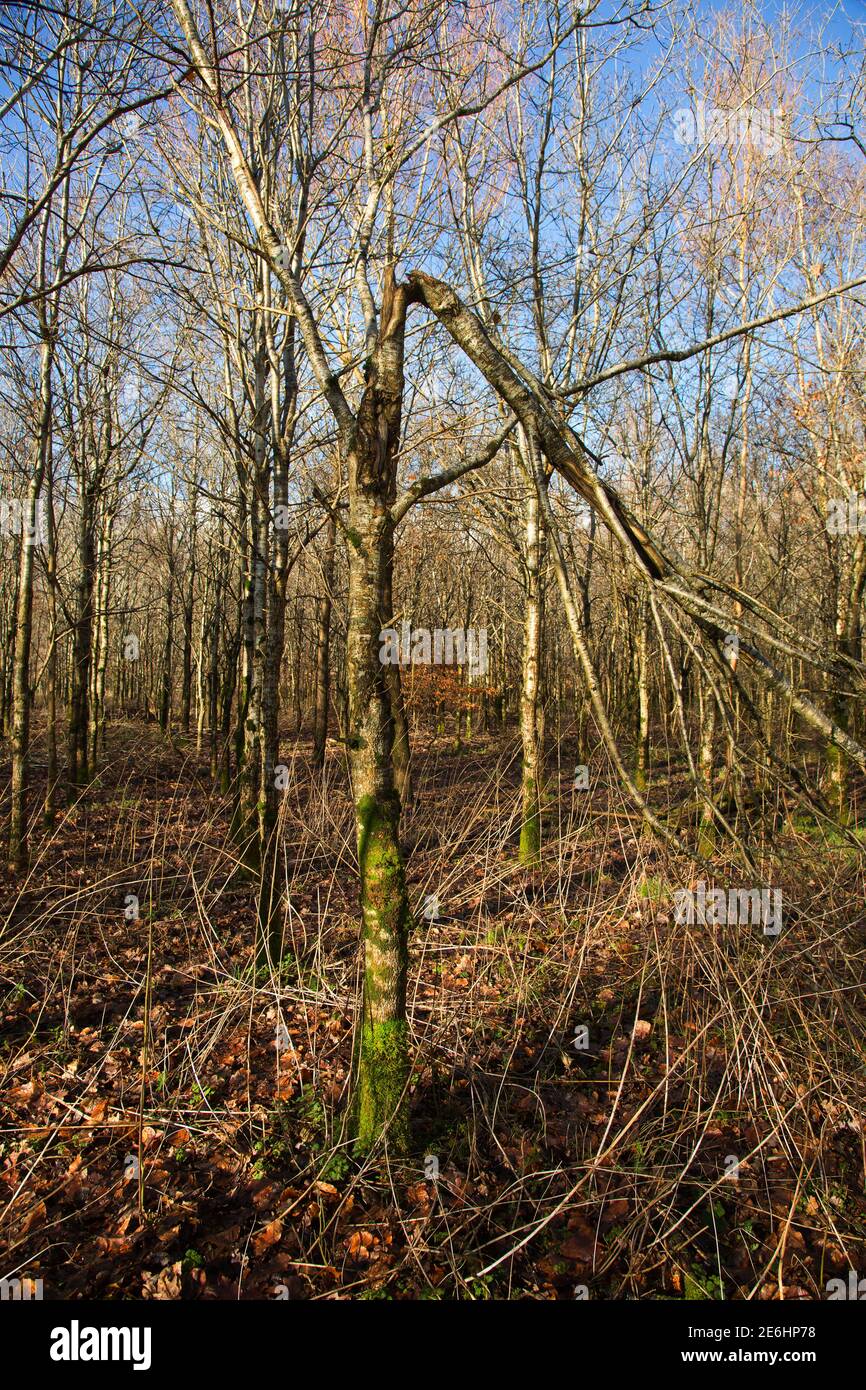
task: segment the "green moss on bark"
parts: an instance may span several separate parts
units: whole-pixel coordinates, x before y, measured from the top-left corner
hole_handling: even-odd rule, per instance
[[[354,1115],[355,1136],[359,1151],[369,1150],[386,1131],[390,1150],[404,1150],[408,1141],[408,1121],[404,1094],[409,1073],[408,1032],[405,1017],[406,974],[408,950],[407,937],[409,917],[403,861],[398,838],[399,802],[394,795],[387,797],[364,796],[356,807],[365,953],[363,1016],[357,1056],[357,1080]]]
[[[528,867],[536,867],[540,865],[541,853],[541,817],[539,803],[534,786],[530,789],[524,789],[524,795],[518,858],[520,863]]]
[[[704,815],[699,823],[697,847],[698,853],[706,857],[711,857],[715,851],[717,842],[717,835],[715,823],[709,815]]]
[[[363,1024],[359,1060],[355,1123],[356,1147],[359,1152],[367,1152],[386,1133],[389,1150],[404,1153],[408,1145],[408,1112],[405,1094],[409,1073],[408,1030],[405,1020],[386,1020]]]

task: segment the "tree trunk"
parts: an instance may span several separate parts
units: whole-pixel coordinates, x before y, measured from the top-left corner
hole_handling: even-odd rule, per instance
[[[53,826],[56,818],[56,800],[58,777],[57,732],[57,697],[58,675],[57,649],[58,639],[58,612],[57,539],[54,512],[52,468],[48,466],[46,479],[47,511],[46,579],[49,614],[49,650],[46,669],[47,769],[47,779],[44,806],[44,821],[47,826]]]
[[[393,729],[392,759],[395,787],[403,810],[411,804],[413,792],[411,770],[411,753],[410,736],[405,706],[400,665],[388,663],[384,668],[388,691]],[[389,517],[387,524],[386,554],[384,567],[383,606],[380,616],[381,629],[391,625],[393,616],[393,562],[394,550],[393,527]]]
[[[165,604],[165,634],[160,673],[159,722],[161,730],[164,734],[169,733],[171,714],[172,688],[173,638],[175,571],[174,555],[169,557],[169,570]]]
[[[543,752],[539,718],[539,696],[543,609],[541,585],[541,571],[544,541],[543,527],[540,520],[538,498],[534,488],[527,496],[524,562],[525,597],[520,710],[520,726],[522,750],[521,792],[522,797],[520,838],[518,856],[521,863],[528,866],[540,865],[541,837],[541,780]]]
[[[96,651],[92,687],[89,735],[91,771],[97,767],[100,746],[105,747],[105,692],[108,655],[109,615],[111,588],[112,535],[114,522],[114,511],[109,507],[105,508],[98,552],[97,623]]]
[[[714,789],[714,757],[716,718],[716,701],[709,684],[705,683],[701,689],[700,716],[700,730],[698,770],[705,796],[712,802]],[[711,855],[715,846],[715,821],[708,804],[702,799],[699,812],[698,847],[700,853]]]
[[[42,459],[31,479],[27,501],[27,517],[22,529],[19,563],[18,597],[13,665],[12,726],[11,751],[12,755],[10,829],[8,862],[10,871],[17,872],[26,866],[28,850],[27,801],[27,785],[30,721],[32,702],[29,667],[32,628],[34,531],[38,498],[44,472],[44,451],[40,449]]]
[[[641,792],[646,791],[649,766],[650,738],[650,712],[648,646],[648,612],[645,596],[641,595],[639,602],[639,614],[637,652],[637,710],[636,733],[635,784]]]
[[[390,1149],[404,1149],[408,1136],[406,1093],[409,1074],[408,1032],[405,1010],[410,915],[399,831],[400,805],[392,774],[393,722],[389,689],[380,655],[381,616],[387,605],[392,554],[389,508],[395,496],[396,454],[399,446],[403,383],[403,345],[406,303],[405,287],[395,287],[392,269],[386,275],[378,341],[369,365],[368,381],[347,452],[349,484],[349,623],[348,627],[349,751],[356,824],[364,946],[364,978],[362,1012],[356,1057],[355,1132],[359,1150],[368,1150],[385,1132]]]
[[[95,561],[93,526],[93,501],[90,489],[86,484],[80,488],[79,505],[79,532],[78,536],[79,564],[76,617],[74,626],[68,733],[68,779],[71,796],[76,795],[79,788],[87,783],[89,777],[88,756],[89,698],[92,653],[93,600]]]
[[[861,614],[866,577],[866,541],[861,534],[855,538],[850,574],[841,576],[837,605],[836,640],[838,653],[859,661],[861,653]],[[842,748],[830,742],[827,751],[829,767],[830,801],[840,822],[847,825],[852,818],[850,760]],[[835,722],[845,730],[850,730],[852,722],[852,699],[846,692],[851,684],[850,672],[843,670],[832,680],[830,713]]]
[[[318,599],[316,609],[317,633],[313,757],[313,765],[320,770],[324,765],[327,740],[330,678],[330,630],[335,563],[336,521],[332,514],[327,522],[322,571],[323,590]]]

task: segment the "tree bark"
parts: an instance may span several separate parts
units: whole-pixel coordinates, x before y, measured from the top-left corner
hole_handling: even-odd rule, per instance
[[[520,722],[522,753],[521,786],[521,827],[518,856],[521,863],[527,866],[539,866],[541,857],[541,775],[543,752],[539,723],[539,701],[543,616],[541,572],[544,543],[544,533],[539,514],[539,501],[534,485],[526,500],[525,546],[523,559],[525,589]],[[527,470],[531,478],[531,466]]]
[[[392,757],[394,732],[390,693],[380,653],[381,614],[386,610],[392,560],[390,507],[394,500],[403,390],[403,346],[406,306],[406,287],[394,285],[393,271],[388,269],[377,343],[369,363],[368,380],[347,449],[349,485],[349,625],[348,630],[349,752],[356,825],[364,947],[364,987],[356,1072],[355,1133],[359,1150],[367,1150],[385,1133],[390,1149],[403,1150],[408,1138],[406,1091],[409,1074],[408,1030],[405,1010],[410,916],[403,855],[399,837],[400,800],[394,784]]]
[[[317,600],[316,615],[317,632],[313,758],[313,766],[320,769],[324,766],[327,740],[330,684],[330,631],[335,564],[336,524],[335,516],[330,515],[327,523],[322,568],[322,591]]]

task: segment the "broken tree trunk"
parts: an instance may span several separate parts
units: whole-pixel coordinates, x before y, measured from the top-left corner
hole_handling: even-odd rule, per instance
[[[726,637],[734,630],[734,619],[725,627],[726,617],[707,597],[717,587],[709,576],[693,574],[636,520],[613,486],[599,478],[590,465],[586,449],[561,414],[561,403],[547,396],[540,384],[521,377],[489,336],[480,320],[448,285],[418,270],[408,274],[413,299],[426,305],[522,423],[523,428],[534,436],[548,462],[600,515],[628,552],[648,583],[664,590],[689,616],[707,639],[719,667],[728,670],[722,654]],[[739,655],[748,657],[758,678],[789,700],[791,708],[825,739],[866,770],[866,749],[835,720],[794,689],[790,681],[755,643],[739,635]]]

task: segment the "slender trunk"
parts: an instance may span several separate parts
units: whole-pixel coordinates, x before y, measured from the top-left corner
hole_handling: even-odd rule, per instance
[[[648,611],[645,597],[642,594],[639,606],[639,616],[637,650],[637,714],[636,737],[635,784],[641,792],[646,790],[649,766],[650,736],[649,664],[648,659]]]
[[[209,619],[208,639],[209,647],[209,661],[207,681],[208,722],[209,734],[210,770],[212,780],[216,785],[219,773],[220,745],[218,724],[219,696],[220,685],[219,678],[219,664],[220,634],[219,617],[221,610],[223,591],[220,572],[218,572],[215,584],[212,614]]]
[[[54,514],[52,469],[48,467],[46,481],[47,503],[46,514],[47,535],[46,556],[46,576],[49,618],[49,650],[46,669],[47,767],[47,780],[44,807],[44,821],[47,826],[53,825],[56,817],[56,797],[58,778],[57,732],[57,697],[58,675],[57,651],[58,633],[57,589],[57,540]]]
[[[714,696],[709,686],[705,684],[701,689],[700,704],[700,729],[698,771],[705,796],[712,802],[714,789],[714,752],[717,709]],[[702,798],[699,814],[698,847],[700,853],[711,855],[715,846],[715,821],[709,806]]]
[[[277,883],[279,861],[278,848],[278,795],[275,771],[279,758],[280,675],[285,645],[286,594],[289,572],[288,529],[281,524],[274,528],[273,562],[269,572],[262,703],[262,794],[260,827],[262,867],[259,916],[263,942],[267,942],[272,964],[278,964],[282,957],[280,894]],[[283,435],[275,450],[274,487],[275,518],[282,523],[287,510],[290,434]]]
[[[208,623],[208,608],[210,597],[210,575],[208,574],[205,581],[199,618],[197,642],[194,659],[195,673],[196,741],[196,750],[199,755],[202,751],[206,702],[205,652]]]
[[[391,1149],[404,1149],[408,1138],[406,1091],[409,1074],[408,1032],[405,1009],[410,915],[399,829],[400,804],[392,776],[393,721],[390,694],[380,655],[381,614],[387,606],[392,550],[388,509],[394,498],[403,388],[403,347],[406,301],[405,288],[395,286],[391,269],[386,274],[379,339],[369,367],[368,381],[347,454],[350,510],[348,666],[350,763],[355,811],[364,943],[364,989],[357,1058],[355,1129],[359,1150],[367,1150],[386,1132]]]
[[[860,659],[861,635],[861,612],[866,581],[866,539],[858,534],[854,543],[852,562],[847,584],[840,580],[836,622],[836,648],[841,655],[855,659]],[[827,750],[829,768],[830,800],[839,820],[845,825],[852,819],[851,788],[851,763],[844,750],[831,742]],[[851,685],[851,672],[842,668],[832,679],[830,713],[834,721],[847,732],[852,726],[852,700],[848,691]]]
[[[411,750],[409,729],[406,713],[400,665],[388,663],[384,668],[388,691],[393,729],[392,759],[395,787],[403,810],[411,804],[413,794],[411,768]],[[393,526],[389,519],[386,524],[387,535],[385,541],[387,552],[384,569],[385,575],[383,586],[383,607],[381,613],[381,627],[391,626],[393,616],[393,561],[394,551]]]
[[[327,740],[330,675],[330,630],[335,563],[336,521],[332,514],[327,522],[322,572],[323,589],[317,601],[316,613],[317,631],[313,765],[321,769],[324,765]]]
[[[8,862],[10,871],[17,872],[26,866],[28,853],[27,782],[32,691],[30,684],[30,655],[32,627],[34,536],[38,500],[45,464],[40,463],[30,482],[27,501],[27,515],[22,530],[18,572],[19,576],[14,655],[13,660],[11,806]]]
[[[300,594],[295,597],[294,614],[294,628],[295,636],[292,666],[292,681],[291,685],[293,706],[293,721],[295,731],[299,736],[303,728],[303,712],[302,645],[299,635],[303,629],[303,603],[302,598]]]
[[[183,597],[183,638],[180,725],[185,734],[189,734],[192,703],[193,639],[195,564],[194,538],[190,537],[190,558],[185,591]]]
[[[89,695],[92,652],[93,600],[95,557],[93,526],[93,501],[89,485],[82,483],[79,498],[79,529],[78,534],[79,568],[76,618],[73,635],[72,664],[69,709],[68,740],[68,778],[70,794],[74,796],[79,788],[87,783],[89,777],[88,758]]]
[[[172,693],[173,634],[174,608],[175,566],[173,554],[169,559],[169,571],[165,605],[165,633],[161,665],[160,680],[159,711],[158,716],[161,730],[165,735],[170,729]]]
[[[114,511],[106,507],[100,539],[98,558],[98,585],[96,650],[92,688],[89,737],[91,770],[96,769],[100,747],[105,748],[105,692],[108,655],[108,634],[111,587],[111,548],[114,519]]]
[[[542,628],[543,620],[541,582],[541,571],[544,541],[543,527],[540,520],[538,497],[534,489],[527,495],[524,561],[525,596],[520,711],[520,726],[522,750],[521,790],[522,794],[521,827],[518,857],[522,864],[536,867],[540,862],[541,840],[541,776],[543,753],[539,719],[539,698]]]
[[[235,725],[235,753],[236,775],[233,832],[247,866],[258,870],[258,833],[257,816],[259,756],[258,737],[251,737],[256,728],[257,701],[254,692],[255,678],[256,622],[256,583],[258,532],[258,504],[254,488],[246,509],[242,547],[241,645],[240,649],[241,673]]]

